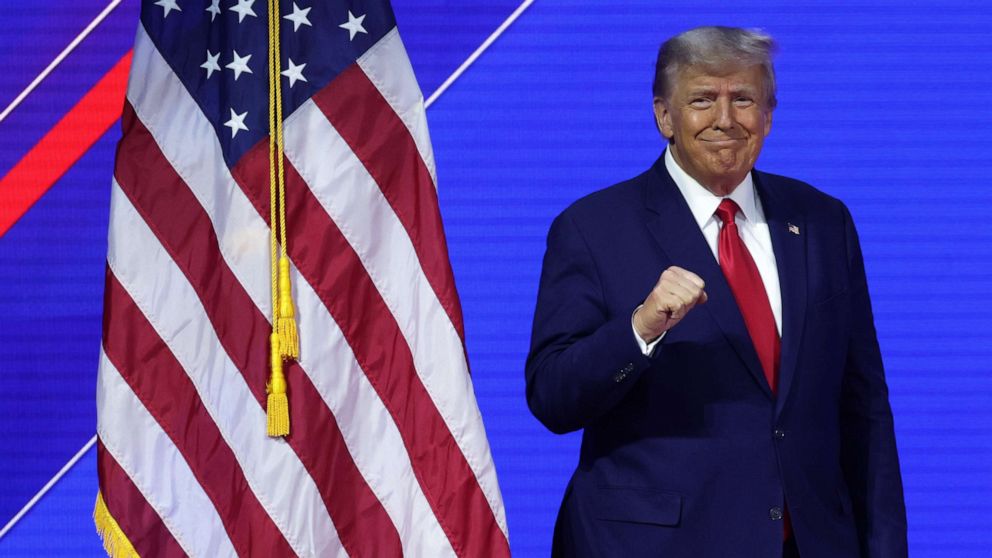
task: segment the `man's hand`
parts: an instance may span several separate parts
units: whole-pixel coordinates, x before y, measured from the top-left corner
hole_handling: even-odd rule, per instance
[[[696,274],[676,266],[671,266],[662,273],[658,281],[642,305],[633,315],[633,325],[638,335],[646,342],[650,343],[679,322],[695,306],[706,302],[708,297],[704,289],[704,281]]]

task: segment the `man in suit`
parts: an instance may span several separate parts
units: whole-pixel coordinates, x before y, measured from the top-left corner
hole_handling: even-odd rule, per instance
[[[549,233],[526,370],[528,403],[534,415],[556,434],[584,429],[578,466],[566,489],[554,532],[553,555],[584,556],[878,558],[907,556],[905,509],[891,412],[859,243],[849,212],[841,202],[799,181],[753,170],[776,105],[771,37],[756,31],[705,26],[666,40],[659,51],[654,86],[654,110],[668,148],[651,168],[639,176],[578,200],[555,219]]]

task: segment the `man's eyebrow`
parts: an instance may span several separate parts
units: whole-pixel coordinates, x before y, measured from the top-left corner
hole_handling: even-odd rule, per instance
[[[714,95],[718,93],[719,89],[715,87],[707,86],[696,86],[691,88],[687,92],[688,97],[689,96]],[[751,95],[757,94],[758,89],[754,86],[750,84],[737,84],[739,85],[734,85],[729,88],[730,93],[737,94],[742,93],[753,94]]]
[[[687,93],[689,96],[708,95],[716,94],[719,90],[717,88],[708,86],[697,86],[689,89]]]
[[[758,91],[753,85],[749,84],[739,84],[730,87],[730,92],[735,93],[747,93],[754,94]]]

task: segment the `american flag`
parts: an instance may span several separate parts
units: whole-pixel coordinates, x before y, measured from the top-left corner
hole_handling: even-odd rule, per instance
[[[98,464],[100,488],[96,516],[109,551],[154,556],[508,556],[505,513],[464,350],[463,322],[438,209],[435,170],[422,97],[387,1],[298,0],[278,2],[285,143],[287,242],[300,342],[300,359],[286,364],[292,433],[281,439],[265,435],[271,305],[269,248],[268,3],[264,0],[144,0],[137,33],[113,180],[102,350],[98,384]]]

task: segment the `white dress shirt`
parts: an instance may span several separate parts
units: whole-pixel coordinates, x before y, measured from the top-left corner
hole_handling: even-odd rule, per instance
[[[736,221],[740,234],[758,269],[772,310],[779,335],[782,331],[781,289],[769,229],[760,201],[755,191],[752,177],[749,172],[744,180],[726,197],[734,201],[740,207]],[[666,149],[664,158],[666,168],[689,207],[715,258],[719,263],[718,248],[718,239],[722,224],[715,212],[723,198],[712,193],[685,172],[674,159],[670,149]],[[647,344],[634,330],[634,336],[644,355],[651,355],[665,334]]]

